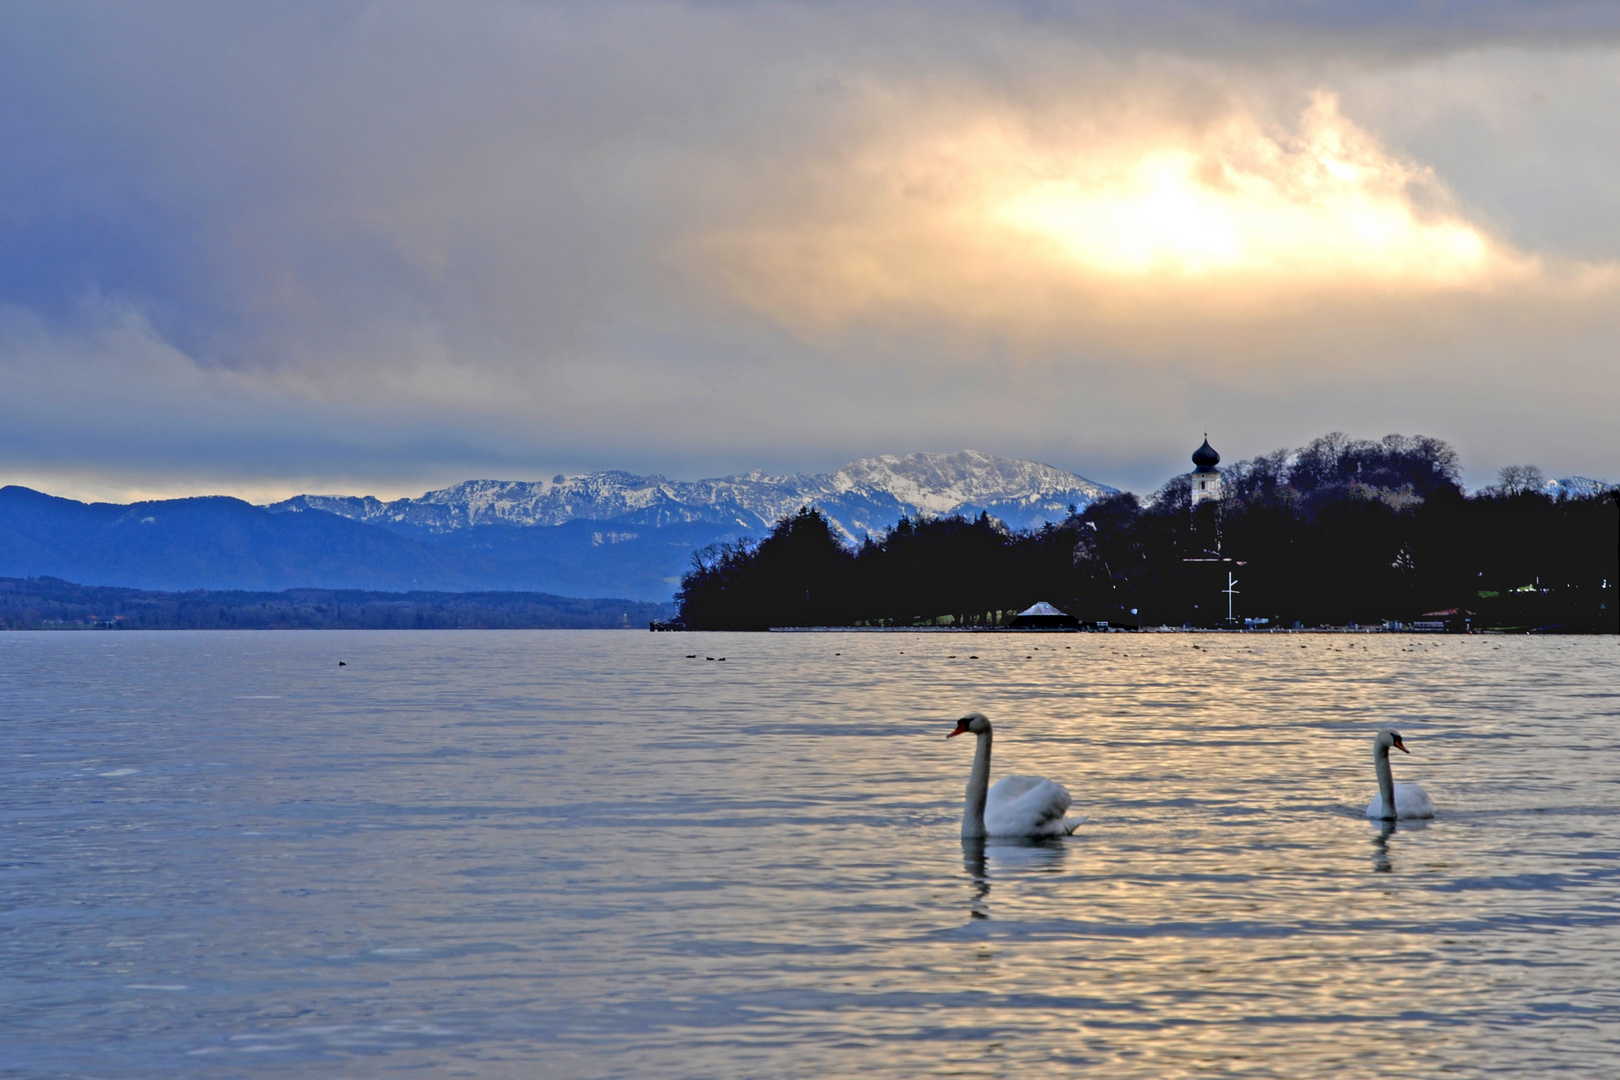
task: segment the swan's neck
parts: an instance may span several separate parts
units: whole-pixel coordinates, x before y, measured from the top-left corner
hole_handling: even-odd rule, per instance
[[[1393,819],[1397,816],[1396,811],[1392,773],[1389,758],[1389,748],[1380,744],[1375,750],[1375,768],[1382,804],[1382,818]]]
[[[976,735],[977,743],[975,755],[967,786],[961,836],[966,839],[981,838],[986,836],[984,817],[989,783],[992,734],[988,731]]]

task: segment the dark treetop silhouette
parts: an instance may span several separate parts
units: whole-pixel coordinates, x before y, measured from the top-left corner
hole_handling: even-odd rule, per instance
[[[885,535],[847,549],[822,515],[809,506],[780,521],[766,540],[709,547],[695,556],[677,597],[680,623],[695,629],[760,629],[772,626],[953,624],[998,626],[1032,603],[1045,599],[1088,623],[1225,625],[1229,574],[1242,580],[1234,615],[1268,618],[1271,625],[1409,622],[1441,609],[1467,613],[1471,625],[1615,632],[1620,512],[1615,488],[1575,497],[1508,483],[1468,497],[1460,487],[1456,453],[1437,438],[1392,436],[1376,442],[1351,440],[1335,432],[1293,452],[1280,450],[1227,468],[1221,498],[1193,505],[1187,476],[1175,478],[1145,503],[1127,492],[1105,497],[1062,523],[1014,532],[990,517],[903,518]]]

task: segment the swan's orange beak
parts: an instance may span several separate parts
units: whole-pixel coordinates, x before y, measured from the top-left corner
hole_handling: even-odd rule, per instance
[[[1396,736],[1393,742],[1394,747],[1405,753],[1410,754],[1399,736]]]
[[[947,739],[965,733],[969,732],[968,720],[963,719],[958,722],[957,728],[946,736]]]

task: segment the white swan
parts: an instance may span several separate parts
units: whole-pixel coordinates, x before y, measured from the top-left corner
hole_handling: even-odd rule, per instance
[[[1425,819],[1434,817],[1434,806],[1426,792],[1416,783],[1394,783],[1389,758],[1390,747],[1409,753],[1398,732],[1387,728],[1379,731],[1374,744],[1374,760],[1379,792],[1368,805],[1365,815],[1371,819]],[[1392,806],[1393,813],[1385,809]]]
[[[1071,834],[1085,818],[1066,819],[1064,815],[1073,801],[1063,785],[1044,778],[1012,775],[1002,778],[993,788],[989,787],[992,726],[984,714],[973,712],[962,718],[947,738],[966,733],[976,734],[977,747],[967,787],[961,836],[966,839],[990,837],[1057,837]]]

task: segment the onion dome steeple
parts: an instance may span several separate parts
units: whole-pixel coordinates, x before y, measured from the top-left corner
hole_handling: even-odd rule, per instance
[[[1220,455],[1210,445],[1206,434],[1203,443],[1192,455],[1191,459],[1198,472],[1208,472],[1213,470],[1220,460]]]
[[[1203,443],[1192,455],[1192,460],[1196,467],[1190,477],[1192,506],[1196,507],[1206,500],[1219,500],[1221,496],[1221,476],[1216,467],[1220,460],[1220,455],[1210,446],[1206,431]]]

